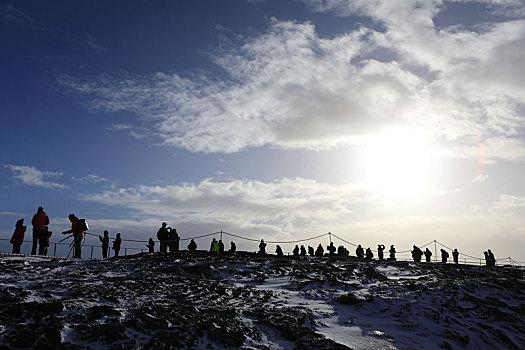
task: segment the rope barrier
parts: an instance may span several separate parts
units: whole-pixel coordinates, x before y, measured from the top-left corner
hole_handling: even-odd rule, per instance
[[[277,244],[283,244],[296,243],[303,242],[319,238],[330,234],[326,233],[321,235],[299,240],[283,241],[265,241],[266,243]],[[223,231],[222,233],[228,235],[241,239],[252,241],[259,242],[259,240],[245,237],[229,233]]]
[[[303,239],[284,241],[265,241],[266,243],[275,244],[289,244],[309,241],[330,235],[352,246],[357,247],[357,245],[342,238],[330,232]],[[185,241],[187,240],[203,238],[220,234],[223,234],[245,240],[254,242],[258,242],[260,240],[222,231],[219,231],[211,233],[183,238],[179,238],[179,241]],[[436,240],[434,240],[426,244],[418,247],[424,248],[434,243],[436,243],[445,248],[452,251],[453,249]],[[511,264],[513,263],[519,266],[525,265],[525,262],[516,261],[510,257],[505,258],[499,258],[500,261],[508,259]],[[465,253],[461,253],[462,256],[473,259],[481,263],[485,258],[473,256]],[[66,245],[71,247],[71,244],[67,243],[60,243],[72,236],[68,236],[56,242],[50,242],[50,244],[59,245]],[[144,240],[122,239],[123,242],[144,243],[148,243],[149,241]],[[401,251],[397,251],[396,254],[402,254],[411,252],[411,250],[405,250]],[[101,235],[84,232],[87,235],[98,237]],[[126,249],[139,250],[143,249],[133,248],[125,248]],[[0,241],[9,241],[9,239],[0,239]],[[23,242],[27,242],[32,243],[32,241],[26,241]],[[166,242],[174,241],[172,240],[167,240]],[[108,237],[111,239],[116,239],[112,237]],[[96,246],[90,245],[92,248]],[[157,239],[155,242],[159,242]]]

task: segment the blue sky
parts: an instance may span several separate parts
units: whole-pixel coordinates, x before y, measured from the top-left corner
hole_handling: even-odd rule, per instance
[[[193,1],[53,1],[3,1],[0,5],[0,112],[2,119],[0,165],[0,233],[8,239],[19,216],[29,221],[38,206],[43,205],[51,218],[53,232],[67,230],[67,215],[72,212],[89,220],[92,232],[120,232],[129,239],[148,239],[164,221],[178,228],[182,238],[222,230],[257,239],[282,240],[313,236],[330,231],[352,242],[374,247],[379,243],[397,245],[400,250],[436,239],[463,252],[481,257],[483,249],[492,248],[497,257],[510,256],[525,262],[524,120],[525,100],[525,7],[521,1],[431,1],[257,0]],[[254,250],[253,243],[236,240],[241,249]],[[197,243],[208,246],[207,238]]]

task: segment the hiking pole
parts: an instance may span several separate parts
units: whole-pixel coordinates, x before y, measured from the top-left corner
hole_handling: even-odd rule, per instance
[[[72,237],[74,235],[69,235],[71,236],[68,236],[63,239],[58,241],[58,243],[59,243],[67,239]]]

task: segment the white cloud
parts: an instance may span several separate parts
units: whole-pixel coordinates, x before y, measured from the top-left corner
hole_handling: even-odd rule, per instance
[[[433,132],[448,156],[470,157],[480,138],[496,147],[486,156],[495,159],[523,160],[525,148],[518,139],[524,127],[525,87],[521,82],[525,80],[525,20],[500,16],[498,22],[480,24],[475,31],[455,26],[437,30],[432,19],[447,6],[441,1],[318,1],[303,1],[316,11],[337,11],[341,15],[357,14],[368,16],[383,24],[386,30],[382,33],[365,27],[327,39],[319,37],[311,23],[271,20],[267,32],[235,42],[225,42],[209,57],[229,75],[227,81],[203,73],[189,77],[161,73],[137,78],[104,76],[85,81],[64,75],[59,78],[61,85],[89,98],[89,108],[102,112],[132,111],[142,120],[131,132],[138,137],[160,136],[163,143],[197,152],[236,152],[245,148],[269,145],[285,148],[323,149],[357,143],[365,136],[387,126],[422,126]],[[502,8],[500,3],[490,2],[494,8]]]
[[[296,230],[303,230],[312,225],[340,218],[351,213],[348,205],[363,200],[366,196],[359,186],[334,186],[300,178],[267,183],[257,181],[239,180],[227,182],[215,182],[209,179],[196,184],[186,184],[174,186],[142,186],[94,194],[82,194],[79,199],[132,209],[136,218],[147,217],[168,218],[189,224],[202,224],[219,223],[238,228],[270,229],[275,233],[292,227]]]
[[[110,180],[109,179],[99,176],[95,174],[90,174],[86,176],[81,178],[73,177],[71,178],[75,181],[87,183],[94,183],[107,182]]]
[[[54,178],[62,176],[62,172],[57,172],[43,171],[39,170],[34,167],[30,166],[4,165],[4,167],[9,169],[14,173],[13,177],[25,185],[32,186],[36,186],[51,189],[65,189],[69,188],[69,186],[55,182],[47,181],[43,179],[49,177]]]

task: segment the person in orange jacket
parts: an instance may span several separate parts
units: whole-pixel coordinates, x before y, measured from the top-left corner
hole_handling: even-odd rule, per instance
[[[62,234],[66,234],[71,233],[73,234],[74,242],[73,241],[74,253],[74,258],[81,258],[81,245],[84,234],[81,229],[80,227],[79,220],[75,215],[76,214],[71,213],[68,217],[72,225],[70,230],[62,232]]]
[[[31,222],[33,226],[33,243],[31,253],[31,255],[36,255],[36,251],[37,243],[38,241],[39,249],[39,254],[43,255],[44,250],[46,250],[45,242],[46,240],[45,226],[49,224],[49,218],[42,207],[38,207],[37,213],[33,217]]]
[[[24,224],[24,219],[20,219],[16,222],[15,226],[15,230],[10,241],[11,244],[13,244],[13,248],[12,253],[15,254],[20,254],[20,248],[22,244],[24,239],[24,235],[26,230],[26,226],[22,225]]]

